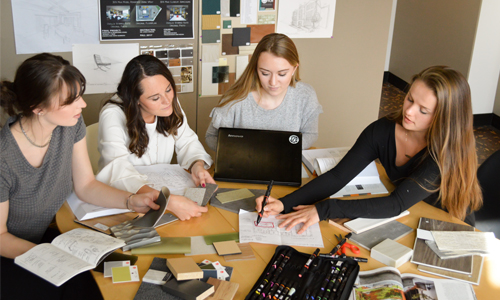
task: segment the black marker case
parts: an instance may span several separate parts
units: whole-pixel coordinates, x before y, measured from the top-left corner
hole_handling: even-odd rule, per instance
[[[304,266],[311,256],[311,253],[302,253],[289,246],[277,246],[275,253],[263,272],[245,299],[249,300],[272,299],[284,299],[339,300],[347,300],[351,292],[360,268],[357,262],[349,258],[331,258],[317,257],[313,260],[308,268],[304,269]],[[291,289],[295,289],[295,293],[288,298]],[[302,277],[298,276],[302,271]],[[285,259],[288,255],[289,259]]]

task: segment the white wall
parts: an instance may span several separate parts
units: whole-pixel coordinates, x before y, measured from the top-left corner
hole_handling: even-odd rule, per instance
[[[387,49],[386,56],[385,66],[384,70],[385,72],[389,71],[390,60],[392,45],[393,36],[395,19],[396,13],[397,4],[397,0],[392,0],[392,4],[391,15],[389,32]]]
[[[471,88],[473,112],[475,114],[481,114],[492,113],[494,105],[500,70],[500,1],[496,0],[483,0],[482,3],[470,67],[468,76],[468,80]]]

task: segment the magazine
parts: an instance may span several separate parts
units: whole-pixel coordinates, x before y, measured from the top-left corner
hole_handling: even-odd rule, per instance
[[[427,300],[472,300],[476,299],[475,294],[471,285],[466,283],[448,279],[441,279],[431,278],[409,273],[405,273],[401,274],[398,269],[391,267],[385,267],[372,270],[360,272],[353,288],[353,292],[349,299],[357,300],[374,299],[396,299]]]

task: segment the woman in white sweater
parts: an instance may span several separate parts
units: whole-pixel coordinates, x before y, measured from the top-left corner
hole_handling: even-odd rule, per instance
[[[170,163],[175,151],[179,165],[190,171],[195,184],[203,186],[207,183],[215,183],[207,170],[213,162],[211,157],[207,154],[194,131],[190,128],[177,98],[175,83],[170,72],[163,62],[150,55],[140,55],[131,60],[126,67],[116,93],[102,108],[99,118],[99,144],[98,148],[101,155],[99,162],[99,172],[97,179],[110,185],[134,193],[144,193],[156,190],[149,186],[149,182],[146,176],[137,172],[134,166],[140,166]],[[186,220],[198,216],[207,211],[207,207],[200,207],[196,203],[185,197],[177,195],[171,195],[167,208],[182,220]]]

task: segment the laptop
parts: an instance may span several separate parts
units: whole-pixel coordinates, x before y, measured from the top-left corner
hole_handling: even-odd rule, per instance
[[[228,128],[219,128],[217,150],[215,161],[215,165],[214,180],[223,181],[268,184],[270,180],[274,180],[274,184],[292,186],[301,186],[301,172],[302,134],[298,132],[263,130]]]

